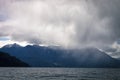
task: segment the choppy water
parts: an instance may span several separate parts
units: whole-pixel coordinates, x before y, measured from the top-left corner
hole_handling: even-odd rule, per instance
[[[112,69],[96,68],[0,68],[0,80],[120,80],[120,69]]]

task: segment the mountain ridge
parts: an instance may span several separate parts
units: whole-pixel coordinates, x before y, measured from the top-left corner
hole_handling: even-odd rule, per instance
[[[5,46],[1,48],[0,47],[0,51],[6,52],[13,56],[14,56],[23,61],[34,67],[84,67],[82,68],[87,67],[92,67],[90,68],[94,67],[99,68],[106,67],[115,68],[120,67],[120,61],[115,59],[111,57],[105,53],[101,51],[96,48],[92,48],[76,49],[69,50],[67,49],[61,49],[48,47],[32,45],[28,45],[24,47],[15,47],[13,46],[9,47],[5,47]]]

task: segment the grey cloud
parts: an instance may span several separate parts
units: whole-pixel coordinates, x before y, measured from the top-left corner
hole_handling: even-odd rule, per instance
[[[68,0],[35,0],[11,0],[14,2],[5,2],[8,3],[6,8],[5,6],[5,9],[9,18],[6,22],[5,20],[0,27],[0,33],[6,35],[11,36],[11,39],[18,41],[26,41],[30,43],[39,44],[43,43],[51,45],[51,44],[63,46],[61,47],[80,47],[93,46],[97,47],[104,46],[111,44],[116,40],[119,38],[120,34],[120,25],[119,20],[120,22],[120,16],[119,18],[120,10],[119,12],[120,7],[119,5],[120,1],[118,0]],[[7,26],[12,26],[10,27],[5,27]],[[1,31],[4,30],[5,32]]]
[[[111,19],[112,20],[111,23],[111,27],[110,27],[112,30],[112,36],[110,37],[114,37],[111,39],[118,39],[116,38],[120,37],[120,30],[119,32],[120,28],[120,10],[119,12],[120,7],[119,2],[120,4],[120,0],[113,0],[115,1],[111,0],[98,0],[100,1],[96,1],[94,2],[95,6],[97,6],[99,10],[98,14],[99,12],[99,18],[107,17]]]

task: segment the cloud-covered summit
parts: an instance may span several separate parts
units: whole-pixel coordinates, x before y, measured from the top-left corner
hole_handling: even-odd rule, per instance
[[[63,47],[78,47],[93,46],[98,47],[105,46],[111,44],[116,40],[118,39],[120,34],[119,31],[120,27],[119,26],[120,16],[119,18],[120,10],[119,12],[120,7],[119,5],[120,1],[118,0],[67,0],[8,0],[0,0],[0,5],[1,3],[0,10],[0,16],[2,15],[2,18],[0,17],[0,36],[8,36],[13,40],[21,42],[25,41],[29,43],[36,44],[41,44],[55,45],[59,45]]]

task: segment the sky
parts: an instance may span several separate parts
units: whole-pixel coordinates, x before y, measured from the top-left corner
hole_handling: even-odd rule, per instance
[[[0,0],[0,46],[2,46],[9,43],[13,43],[16,42],[22,45],[29,44],[39,44],[54,45],[58,45],[64,48],[73,48],[90,47],[88,46],[97,47],[103,47],[107,46],[112,45],[120,38],[120,10],[120,4],[119,6],[120,0]]]

